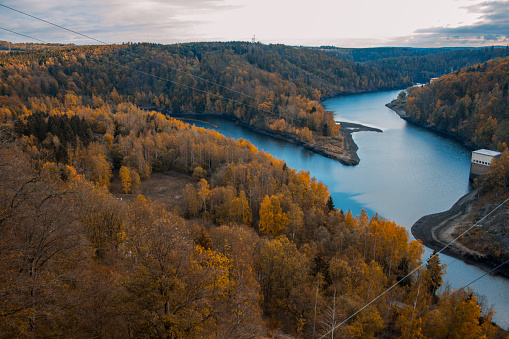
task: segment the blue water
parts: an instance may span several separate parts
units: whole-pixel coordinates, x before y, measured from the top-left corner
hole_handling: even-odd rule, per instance
[[[454,140],[407,123],[384,105],[396,97],[399,91],[389,91],[340,97],[327,100],[323,103],[327,110],[333,111],[337,121],[355,122],[379,128],[384,132],[362,132],[354,133],[354,140],[359,147],[358,154],[361,160],[359,166],[351,167],[342,165],[338,162],[313,153],[303,148],[281,140],[262,135],[218,117],[198,117],[217,126],[218,131],[230,137],[247,139],[260,149],[286,161],[287,165],[298,170],[305,170],[329,187],[336,207],[357,214],[364,208],[370,216],[376,213],[398,223],[409,231],[414,222],[424,215],[449,209],[457,200],[471,189],[468,181],[470,161],[470,151]],[[507,329],[509,324],[509,280],[499,277],[487,276],[472,285],[477,293],[486,296],[488,306],[493,306],[495,310],[495,322]],[[448,264],[445,280],[455,289],[460,288],[484,274],[482,270],[442,254],[440,262]],[[198,126],[213,128],[208,123],[194,123]],[[423,259],[428,258],[431,253],[428,248]]]

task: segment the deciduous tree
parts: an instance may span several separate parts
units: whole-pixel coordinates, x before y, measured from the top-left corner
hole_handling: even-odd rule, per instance
[[[260,222],[259,227],[261,233],[276,236],[280,234],[284,231],[289,221],[286,215],[282,210],[278,196],[265,196],[264,200],[260,205]]]

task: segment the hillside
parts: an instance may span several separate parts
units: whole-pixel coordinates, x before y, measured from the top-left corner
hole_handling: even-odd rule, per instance
[[[330,112],[326,112],[319,102],[321,98],[339,93],[359,92],[407,86],[409,82],[378,71],[374,68],[339,59],[328,53],[276,45],[271,46],[243,43],[199,43],[178,45],[132,44],[106,46],[70,46],[57,50],[30,52],[16,52],[0,55],[0,63],[3,74],[0,85],[0,102],[5,102],[11,111],[4,114],[15,118],[22,114],[23,106],[34,112],[44,111],[48,98],[58,95],[76,97],[77,102],[96,107],[106,104],[116,105],[122,102],[129,102],[143,108],[155,109],[171,114],[186,112],[212,112],[227,115],[253,128],[260,129],[296,142],[312,150],[317,150],[346,164],[355,165],[358,161],[354,151],[346,148],[343,141],[345,137]]]
[[[467,234],[460,239],[460,242],[471,249],[482,253],[481,258],[474,258],[487,263],[492,266],[497,265],[509,259],[509,252],[508,248],[509,242],[509,200],[509,159],[509,149],[504,146],[502,155],[491,164],[488,172],[474,180],[474,185],[478,190],[479,194],[477,199],[473,203],[471,212],[466,219],[467,223],[460,224],[457,230],[459,234],[469,223],[474,223],[482,220],[482,226]],[[509,273],[509,268],[506,264],[505,270]]]
[[[508,94],[509,82],[507,75],[509,71],[509,58],[499,58],[474,66],[468,67],[440,78],[425,86],[408,88],[407,93],[403,93],[389,105],[401,114],[404,118],[422,125],[428,126],[453,135],[464,141],[467,145],[478,148],[499,149],[503,143],[509,143],[509,98]]]
[[[374,67],[384,73],[391,73],[393,77],[409,79],[413,84],[418,83],[426,83],[432,78],[439,77],[458,70],[465,67],[485,62],[491,59],[509,56],[509,48],[503,47],[467,48],[412,48],[390,47],[349,49],[332,47],[324,47],[323,50],[334,54],[340,58],[367,65]]]

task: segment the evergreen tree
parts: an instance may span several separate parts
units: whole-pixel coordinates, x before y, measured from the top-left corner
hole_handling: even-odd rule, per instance
[[[428,291],[433,298],[434,302],[438,301],[437,292],[444,282],[442,277],[445,272],[445,264],[443,265],[440,264],[440,259],[435,249],[433,253],[427,261],[426,268],[426,286]]]

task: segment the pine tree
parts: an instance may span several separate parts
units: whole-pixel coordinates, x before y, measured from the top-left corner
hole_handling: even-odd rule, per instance
[[[441,266],[439,257],[435,249],[433,253],[427,261],[426,268],[426,286],[428,291],[433,298],[434,302],[438,301],[437,292],[444,282],[442,277],[445,272],[445,264]]]

